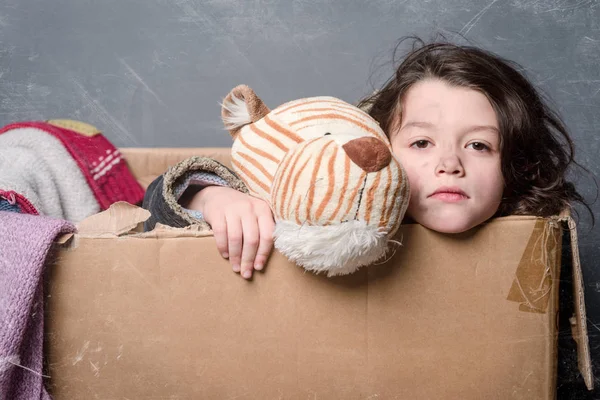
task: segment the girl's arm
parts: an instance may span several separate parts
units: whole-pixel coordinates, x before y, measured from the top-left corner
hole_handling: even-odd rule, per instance
[[[144,231],[153,230],[157,223],[175,227],[183,227],[193,224],[198,224],[204,229],[210,229],[202,214],[199,210],[188,209],[184,207],[197,192],[207,186],[217,185],[230,187],[243,193],[247,193],[247,189],[241,180],[229,169],[220,163],[210,158],[195,156],[182,161],[154,180],[147,189],[142,206],[151,212],[151,216],[144,225]]]
[[[245,185],[232,171],[212,159],[201,157],[194,157],[180,163],[155,180],[148,188],[144,201],[144,207],[150,211],[152,216],[145,224],[145,230],[151,230],[158,223],[179,227],[183,227],[195,223],[206,229],[212,228],[217,247],[223,257],[229,259],[234,272],[238,272],[246,279],[251,278],[253,270],[262,270],[273,246],[274,219],[270,207],[265,201],[248,195]]]

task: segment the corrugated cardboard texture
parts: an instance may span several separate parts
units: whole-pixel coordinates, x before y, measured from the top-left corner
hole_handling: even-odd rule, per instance
[[[514,217],[500,219],[460,236],[441,235],[414,224],[401,227],[403,245],[387,263],[363,269],[349,277],[331,279],[306,273],[275,253],[265,270],[249,283],[238,277],[216,251],[213,238],[142,238],[138,237],[92,238],[75,236],[51,270],[47,323],[51,391],[57,400],[81,398],[156,398],[345,399],[388,398],[411,399],[553,399],[555,390],[556,328],[559,252],[543,245],[558,240],[560,233],[556,221]],[[519,270],[537,265],[523,266],[523,253],[533,240],[532,260],[548,260],[542,267],[549,272],[547,307],[539,312],[524,312],[516,302],[507,299]]]

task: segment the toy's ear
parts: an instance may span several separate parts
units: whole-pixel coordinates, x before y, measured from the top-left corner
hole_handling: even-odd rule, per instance
[[[234,139],[243,126],[259,120],[269,113],[269,109],[255,93],[251,88],[245,85],[239,85],[232,90],[225,98],[222,104],[222,109],[221,114],[225,127],[230,133]]]

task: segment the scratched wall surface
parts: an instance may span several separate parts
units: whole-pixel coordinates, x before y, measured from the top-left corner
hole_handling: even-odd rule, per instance
[[[354,102],[372,90],[368,77],[376,87],[391,71],[390,65],[376,68],[390,59],[395,40],[404,35],[416,34],[426,38],[439,31],[451,39],[456,32],[477,44],[523,64],[529,77],[551,97],[574,135],[579,163],[598,176],[600,144],[600,3],[596,0],[372,0],[363,2],[339,0],[109,0],[99,1],[61,0],[3,0],[0,4],[0,124],[21,120],[63,117],[79,119],[97,125],[118,146],[158,147],[195,146],[229,146],[230,138],[221,127],[218,102],[235,84],[249,83],[270,107],[302,96],[333,95]],[[600,313],[599,228],[590,230],[590,218],[583,213],[581,228],[581,252],[584,264],[592,343],[595,357],[600,359]],[[588,176],[578,180],[578,189],[592,200],[597,190]],[[593,205],[596,218],[600,220],[599,206]]]

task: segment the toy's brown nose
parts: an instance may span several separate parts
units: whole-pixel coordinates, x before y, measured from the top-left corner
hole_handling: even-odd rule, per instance
[[[357,165],[366,172],[376,172],[386,167],[391,162],[391,154],[387,146],[379,139],[372,137],[360,137],[362,138],[353,139],[342,146],[349,158]]]

